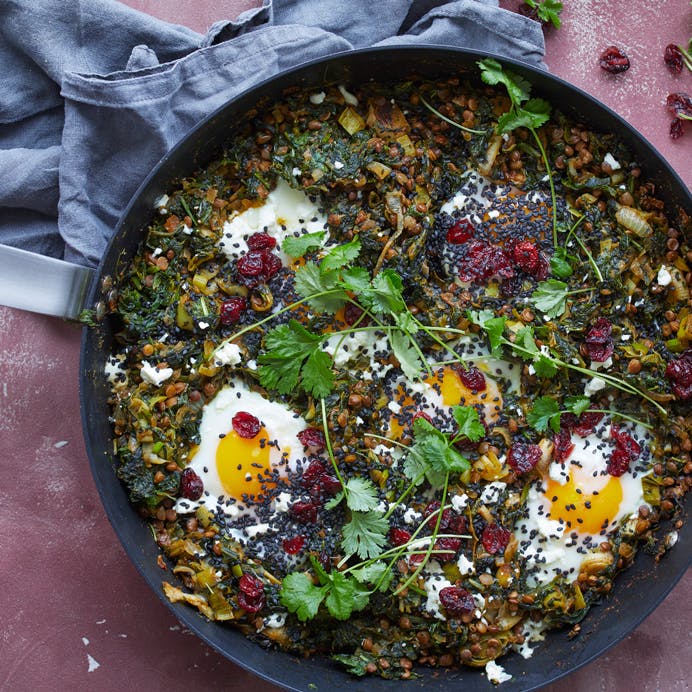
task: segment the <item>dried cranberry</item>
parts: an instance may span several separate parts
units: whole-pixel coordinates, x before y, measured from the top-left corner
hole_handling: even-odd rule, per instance
[[[392,545],[398,547],[406,544],[411,538],[411,533],[404,529],[396,527],[392,527],[389,533],[389,540]]]
[[[664,53],[664,61],[667,67],[675,74],[680,74],[683,69],[683,57],[680,48],[675,44],[670,43],[666,47]]]
[[[240,578],[238,585],[240,591],[251,598],[256,598],[264,592],[264,583],[258,578],[251,574],[243,574]]]
[[[326,440],[323,431],[317,428],[307,428],[297,433],[297,437],[303,445],[316,453],[322,452],[326,445]]]
[[[416,421],[414,420],[421,418],[425,420],[432,425],[433,424],[433,420],[431,416],[427,413],[423,411],[417,411],[413,416],[412,421]]]
[[[511,537],[511,532],[497,523],[493,523],[486,525],[482,532],[481,539],[482,544],[486,551],[491,554],[495,554],[504,550],[508,544]]]
[[[247,245],[250,250],[272,250],[276,245],[276,239],[268,234],[263,232],[255,232],[247,240]]]
[[[604,362],[614,353],[614,344],[612,336],[612,327],[609,321],[604,317],[600,317],[589,330],[586,335],[583,346],[587,356],[594,362]]]
[[[511,277],[514,273],[512,269],[510,259],[502,249],[480,240],[473,239],[466,244],[466,252],[461,258],[459,264],[459,277],[462,281],[469,282],[483,281],[494,275],[505,278]]]
[[[460,379],[464,386],[473,392],[480,392],[486,390],[486,381],[484,376],[478,368],[472,366],[465,369],[463,368],[459,368],[458,373]]]
[[[669,134],[670,138],[676,140],[684,135],[684,128],[682,119],[676,118],[671,121],[670,125]]]
[[[611,436],[615,441],[615,448],[609,460],[607,470],[610,475],[618,477],[623,475],[629,469],[630,463],[636,460],[641,453],[641,447],[627,432],[621,432],[617,426],[613,425],[611,428]]]
[[[558,434],[553,437],[553,445],[554,443],[553,455],[554,459],[559,462],[563,462],[567,460],[571,454],[575,446],[572,442],[571,434],[568,428],[563,427]]]
[[[521,270],[530,275],[534,275],[538,271],[540,263],[540,254],[538,249],[534,243],[528,240],[524,240],[516,243],[512,248],[511,252],[513,260]]]
[[[615,46],[610,46],[601,54],[599,63],[601,68],[611,74],[616,74],[621,73],[629,69],[630,65],[630,62],[628,58],[621,49]]]
[[[631,461],[626,452],[623,449],[617,448],[611,453],[607,466],[607,470],[610,475],[615,477],[619,477],[626,473],[629,468]]]
[[[467,533],[468,527],[468,521],[466,516],[458,514],[453,514],[449,520],[449,525],[447,529],[446,529],[448,533],[459,535],[463,535]]]
[[[251,250],[237,260],[237,268],[240,274],[245,277],[256,277],[263,273],[264,265],[264,252],[257,250],[253,251]]]
[[[692,117],[692,99],[688,94],[680,92],[676,92],[668,95],[666,101],[666,106],[668,111],[675,116],[686,115]]]
[[[461,244],[466,242],[474,236],[475,229],[472,223],[467,219],[459,219],[448,230],[446,236],[447,243],[456,244]]]
[[[245,297],[241,296],[233,296],[222,303],[220,311],[220,322],[224,325],[229,325],[238,322],[247,307],[247,301]]]
[[[318,484],[322,492],[328,495],[336,495],[342,488],[341,483],[337,477],[327,473],[323,473],[318,480]]]
[[[304,485],[308,487],[317,482],[320,476],[324,474],[326,471],[325,467],[322,461],[318,459],[313,459],[307,467],[303,471],[301,477]]]
[[[282,541],[282,546],[285,552],[291,555],[294,555],[298,553],[303,549],[306,540],[304,536],[299,535],[292,538],[287,538]]]
[[[269,280],[278,273],[282,266],[281,259],[276,255],[265,251],[263,261],[263,275],[265,280]]]
[[[679,398],[685,400],[692,397],[692,350],[687,350],[679,358],[670,362],[667,366],[665,372],[665,377],[670,380],[673,393]]]
[[[262,428],[261,423],[258,418],[251,414],[243,411],[240,411],[233,416],[232,421],[233,430],[242,438],[251,439],[257,436]]]
[[[310,501],[297,501],[291,505],[289,511],[296,522],[306,524],[314,524],[317,519],[317,512],[318,508],[316,504]]]
[[[239,581],[238,603],[240,607],[248,612],[253,613],[257,612],[262,609],[265,603],[264,586],[263,582],[253,575],[247,574],[243,574]]]
[[[581,437],[586,437],[592,433],[605,414],[586,411],[579,416],[577,424],[574,426],[573,431]]]
[[[431,531],[437,522],[437,517],[441,506],[439,501],[432,501],[423,509],[423,515],[427,520],[429,517],[433,517],[427,523],[426,525]],[[443,510],[440,520],[439,530],[443,532],[447,531],[449,527],[449,523],[452,517],[452,511],[448,509]]]
[[[507,464],[517,473],[525,473],[532,470],[540,460],[542,456],[541,448],[537,444],[515,443],[510,448],[507,457]]]
[[[440,590],[439,597],[440,602],[448,614],[457,617],[474,612],[476,605],[473,596],[469,591],[463,588],[455,586],[449,586]]]
[[[348,302],[344,309],[344,321],[349,327],[358,322],[359,326],[367,326],[370,322],[370,318],[367,316],[361,319],[364,313],[363,309],[356,304]]]
[[[191,500],[196,500],[200,498],[204,490],[203,481],[193,469],[188,467],[183,470],[181,476],[179,489],[180,495],[184,498]]]
[[[436,540],[433,549],[435,551],[440,551],[435,553],[435,558],[439,561],[443,563],[451,562],[455,557],[462,544],[462,539],[454,537],[443,537]]]
[[[425,553],[415,553],[417,554],[412,554],[408,556],[408,561],[411,566],[416,567],[426,561],[426,557]]]

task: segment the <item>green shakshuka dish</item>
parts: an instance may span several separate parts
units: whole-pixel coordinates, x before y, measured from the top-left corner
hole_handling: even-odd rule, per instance
[[[108,362],[117,473],[162,550],[162,587],[171,602],[185,602],[222,627],[235,626],[260,644],[305,656],[325,654],[353,674],[410,679],[424,666],[480,668],[496,684],[510,677],[496,660],[508,653],[529,658],[549,629],[563,626],[574,637],[591,605],[608,593],[640,547],[661,556],[675,543],[682,498],[689,486],[692,353],[690,219],[683,210],[665,208],[651,182],[616,136],[592,131],[531,94],[528,82],[489,59],[477,71],[438,82],[423,80],[288,89],[277,101],[261,100],[232,130],[217,159],[158,200],[140,250],[116,282],[117,348]]]

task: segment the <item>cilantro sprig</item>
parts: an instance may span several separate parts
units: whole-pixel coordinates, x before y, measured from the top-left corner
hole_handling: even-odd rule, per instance
[[[668,414],[665,408],[651,396],[634,385],[616,376],[603,372],[597,372],[570,362],[565,361],[554,355],[546,345],[540,346],[536,343],[532,327],[525,326],[515,332],[513,340],[504,335],[508,318],[495,316],[490,311],[467,311],[467,317],[484,331],[490,342],[493,355],[499,356],[504,348],[508,348],[512,354],[525,360],[530,360],[538,377],[551,378],[560,370],[567,369],[589,377],[602,380],[607,385],[624,392],[647,400],[667,420]]]
[[[546,23],[550,23],[558,30],[561,25],[560,15],[563,8],[563,3],[558,0],[524,0],[524,4],[531,8],[536,10],[536,14],[539,20]]]
[[[453,446],[461,439],[478,441],[486,432],[474,407],[455,406],[452,411],[457,427],[454,432],[444,433],[422,418],[416,419],[413,424],[414,442],[409,449],[403,472],[410,482],[386,513],[380,510],[377,489],[369,478],[355,477],[345,480],[339,469],[329,438],[325,399],[320,402],[328,456],[343,488],[324,508],[330,511],[344,502],[349,518],[342,529],[341,545],[346,554],[337,567],[328,574],[314,555],[310,556],[313,575],[303,572],[289,573],[283,580],[279,596],[281,603],[302,621],[314,618],[323,604],[330,615],[341,620],[347,619],[354,612],[365,608],[373,592],[387,590],[394,578],[393,565],[406,553],[425,555],[423,561],[395,591],[400,593],[415,580],[428,559],[439,551],[435,547],[436,540],[441,536],[439,530],[451,473],[465,474],[471,465]],[[426,477],[433,486],[442,488],[441,511],[422,520],[406,544],[385,550],[390,525],[389,519],[396,507]],[[420,537],[421,533],[434,520],[431,536]],[[348,567],[349,558],[357,555],[362,560]]]
[[[510,70],[505,69],[498,61],[492,58],[487,58],[476,63],[480,67],[482,81],[490,85],[502,84],[506,89],[512,105],[509,110],[498,118],[496,129],[497,134],[504,134],[520,127],[525,127],[532,133],[546,168],[551,195],[553,238],[553,245],[557,248],[557,210],[555,186],[549,159],[537,130],[549,120],[551,109],[550,105],[546,100],[539,98],[531,98],[531,84],[520,75]]]
[[[526,417],[528,424],[538,432],[546,432],[549,428],[558,433],[561,427],[561,417],[566,413],[572,413],[578,416],[585,412],[594,413],[601,413],[618,417],[637,424],[650,430],[651,425],[621,412],[608,409],[599,409],[591,408],[590,398],[585,396],[566,396],[561,407],[557,400],[549,396],[541,396],[534,404],[532,408],[528,410]]]
[[[545,281],[539,282],[530,299],[535,308],[544,314],[551,318],[556,318],[563,314],[566,310],[567,300],[570,296],[593,291],[594,288],[575,289],[570,290],[568,284],[560,280],[551,278]]]

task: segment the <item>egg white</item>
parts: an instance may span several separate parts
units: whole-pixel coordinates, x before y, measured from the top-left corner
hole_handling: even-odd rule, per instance
[[[237,380],[230,385],[220,390],[214,398],[204,406],[199,428],[200,443],[188,466],[194,470],[204,483],[204,493],[197,501],[181,498],[176,502],[175,508],[178,513],[194,512],[201,504],[213,510],[217,506],[230,517],[253,511],[238,498],[231,498],[225,489],[217,471],[216,453],[222,436],[227,435],[232,429],[232,417],[239,412],[247,412],[257,417],[262,423],[270,439],[277,444],[270,447],[269,458],[273,468],[295,473],[304,455],[304,447],[296,435],[308,426],[304,419],[279,402],[266,399],[259,393],[252,390],[243,381]]]
[[[599,546],[627,519],[636,515],[640,507],[646,505],[643,494],[642,480],[648,449],[649,434],[639,426],[619,426],[635,437],[642,447],[642,453],[636,463],[632,463],[628,471],[616,479],[622,491],[622,498],[617,508],[610,508],[608,525],[596,533],[581,530],[576,518],[567,525],[551,517],[552,499],[546,495],[547,483],[542,480],[534,482],[529,489],[526,503],[527,517],[516,524],[514,533],[519,541],[519,552],[525,560],[530,585],[550,583],[556,576],[562,575],[575,580],[586,557],[590,554],[599,552]],[[601,425],[599,430],[583,438],[573,433],[572,442],[575,446],[566,462],[553,461],[549,469],[549,478],[563,485],[574,473],[575,483],[589,495],[602,489],[614,478],[607,473],[608,460],[614,448],[608,441],[610,434],[610,425]]]

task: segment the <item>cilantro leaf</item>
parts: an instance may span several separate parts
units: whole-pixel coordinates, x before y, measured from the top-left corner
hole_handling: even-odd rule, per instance
[[[373,278],[369,289],[361,293],[360,298],[361,302],[377,314],[394,314],[406,311],[406,304],[402,296],[403,285],[402,280],[396,271],[389,269],[385,269],[380,272]]]
[[[566,410],[575,414],[575,415],[579,415],[588,409],[591,404],[590,398],[586,396],[569,396],[565,398],[564,403]]]
[[[331,356],[320,349],[324,336],[309,332],[302,324],[293,319],[288,324],[280,325],[266,334],[265,341],[266,352],[258,356],[260,382],[265,388],[274,389],[283,394],[288,394],[300,387],[307,392],[319,397],[325,396],[333,389],[333,374],[331,370]]]
[[[549,317],[554,318],[558,317],[565,311],[567,298],[569,294],[568,286],[565,282],[555,279],[549,279],[539,283],[537,289],[531,294],[531,301],[536,308]]]
[[[491,354],[496,357],[500,355],[504,337],[503,336],[507,319],[503,317],[494,317],[492,311],[470,311],[466,314],[472,322],[480,326],[486,333],[490,342]]]
[[[572,275],[573,271],[571,264],[576,258],[568,254],[565,248],[561,247],[557,247],[553,255],[550,259],[550,265],[552,273],[559,278],[566,278]]]
[[[443,487],[447,473],[452,472],[463,473],[470,468],[470,462],[452,447],[452,441],[442,432],[421,417],[416,419],[413,424],[415,440],[404,464],[404,474],[413,481],[423,473],[432,487]]]
[[[556,29],[560,29],[561,23],[560,14],[563,8],[563,3],[556,0],[524,0],[526,5],[537,10],[537,15],[540,20],[547,23],[551,22]]]
[[[524,107],[517,107],[505,113],[498,118],[497,129],[498,135],[509,132],[520,127],[525,127],[531,129],[536,129],[545,123],[549,118],[551,108],[549,103],[542,99],[531,99],[526,103]]]
[[[407,310],[406,312],[394,314],[393,316],[396,324],[402,331],[411,336],[413,336],[418,333],[419,329],[418,323],[413,315]]]
[[[288,236],[282,241],[281,248],[285,253],[291,257],[296,258],[301,257],[306,254],[309,250],[321,247],[326,235],[326,231],[320,231],[312,233],[306,233],[298,237],[292,236]]]
[[[385,592],[391,583],[394,575],[386,562],[380,560],[373,562],[364,564],[361,568],[353,569],[351,573],[354,578],[362,584],[380,584],[379,589],[381,592]]]
[[[390,330],[388,338],[393,353],[399,362],[402,371],[408,379],[417,379],[424,365],[419,354],[411,344],[411,338],[405,333],[395,330]]]
[[[295,273],[295,289],[300,296],[307,299],[311,308],[317,312],[334,313],[344,305],[347,299],[347,294],[342,289],[331,295],[324,296],[318,295],[325,292],[334,290],[338,288],[338,275],[336,271],[323,272],[318,265],[311,261],[307,261],[303,266],[298,268]]]
[[[323,586],[316,586],[306,573],[288,573],[283,581],[279,596],[280,601],[290,612],[295,613],[301,622],[314,618],[327,592],[327,588]]]
[[[380,512],[372,510],[365,512],[352,512],[350,521],[345,524],[342,531],[342,540],[341,545],[348,554],[356,553],[361,559],[370,559],[379,556],[382,548],[386,542],[389,524]]]
[[[341,279],[340,284],[344,289],[356,292],[364,291],[370,289],[370,273],[365,269],[361,267],[353,267],[345,270],[341,273]]]
[[[455,439],[463,436],[474,442],[479,440],[485,436],[486,432],[485,428],[479,418],[478,412],[474,407],[468,406],[453,406],[452,413],[459,428]]]
[[[504,69],[498,61],[492,58],[487,58],[476,63],[481,68],[481,80],[487,84],[492,85],[503,84],[506,88],[509,96],[514,106],[518,106],[529,98],[531,87],[529,82],[519,75],[510,71]]]
[[[535,341],[532,327],[524,326],[515,332],[515,339],[513,343],[515,353],[524,360],[535,360],[533,359],[541,353]]]
[[[318,348],[309,355],[302,368],[302,385],[303,389],[317,398],[321,398],[325,397],[333,390],[334,384],[334,376],[331,368],[332,364],[332,359],[330,355]]]
[[[539,377],[548,378],[552,378],[558,371],[558,367],[552,359],[544,354],[542,354],[534,359],[533,365],[536,373]]]
[[[374,510],[377,506],[379,501],[375,485],[368,479],[360,477],[355,477],[348,480],[346,484],[346,492],[347,504],[350,509],[356,511],[365,511]]]
[[[543,396],[536,400],[536,401],[531,409],[527,412],[526,417],[528,423],[538,432],[545,432],[549,425],[556,434],[560,429],[560,419],[561,413],[557,401],[551,397],[547,396]]]
[[[326,598],[325,603],[330,614],[338,620],[347,620],[351,615],[353,611],[361,610],[366,607],[369,599],[369,592],[355,580],[349,578],[341,572],[335,571],[329,575],[330,579],[328,594]]]
[[[330,248],[320,264],[320,269],[323,273],[342,268],[357,258],[360,253],[361,247],[360,240],[356,237],[350,242],[340,245],[335,246]]]

